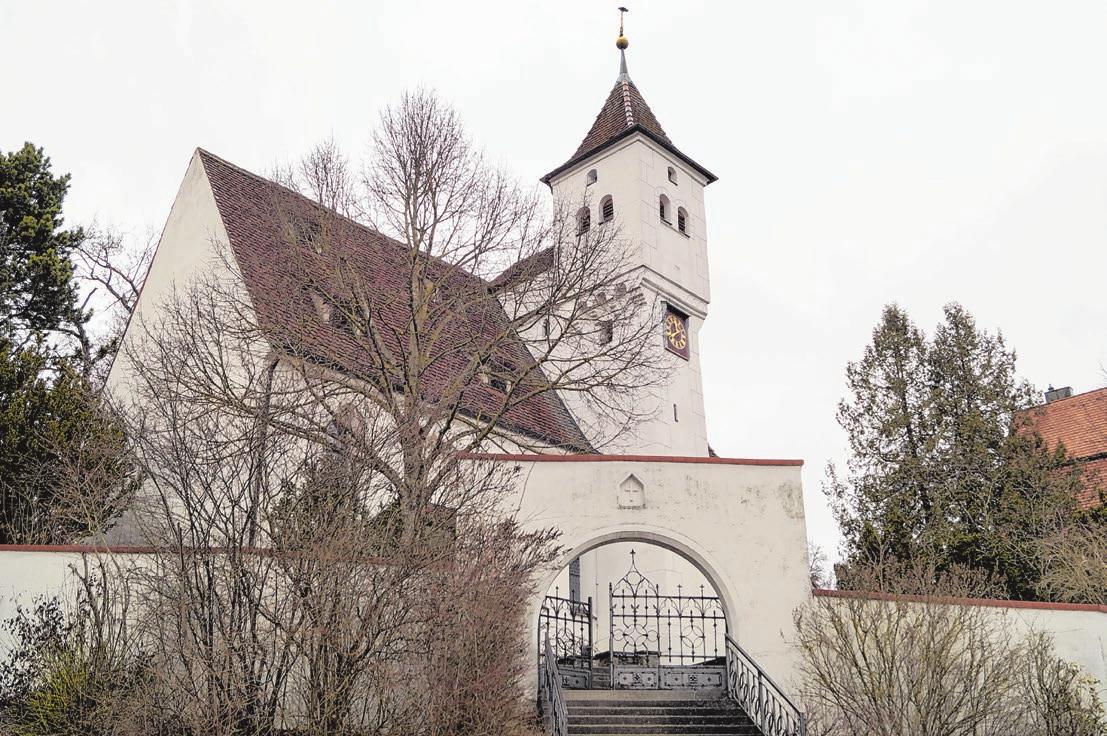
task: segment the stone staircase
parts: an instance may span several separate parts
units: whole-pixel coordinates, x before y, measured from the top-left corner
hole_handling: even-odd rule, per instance
[[[570,736],[610,736],[631,734],[670,735],[710,735],[761,736],[761,732],[738,706],[720,690],[578,690],[565,692]]]

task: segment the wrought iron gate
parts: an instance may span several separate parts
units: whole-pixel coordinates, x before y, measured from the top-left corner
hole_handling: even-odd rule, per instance
[[[593,683],[592,672],[593,659],[592,618],[592,598],[582,601],[558,597],[559,590],[555,589],[555,595],[545,597],[540,611],[538,633],[538,650],[545,657],[545,642],[549,641],[549,650],[556,659],[557,668],[560,673],[562,687],[569,689],[590,689]]]
[[[702,585],[698,595],[685,595],[680,585],[675,595],[668,595],[638,571],[632,549],[630,570],[619,581],[609,584],[610,608],[610,662],[612,687],[648,689],[723,688],[726,681],[726,620],[720,600],[715,596],[709,596]]]

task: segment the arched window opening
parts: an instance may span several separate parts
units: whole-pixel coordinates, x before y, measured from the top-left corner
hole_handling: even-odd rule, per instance
[[[577,234],[580,235],[586,233],[590,228],[590,211],[588,207],[582,207],[577,214]]]
[[[601,222],[607,223],[614,219],[614,207],[612,195],[606,195],[601,201]]]
[[[688,234],[688,218],[686,210],[682,207],[679,207],[677,214],[677,228],[681,233]]]
[[[586,186],[590,186],[595,183],[598,179],[597,171],[594,168],[588,171],[586,178]]]
[[[668,166],[668,180],[673,184],[677,184],[677,176],[676,171],[673,166]]]
[[[659,213],[660,219],[667,223],[670,223],[670,201],[666,195],[662,194],[659,199]]]

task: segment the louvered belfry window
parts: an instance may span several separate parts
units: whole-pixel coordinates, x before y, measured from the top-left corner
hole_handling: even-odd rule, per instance
[[[609,194],[601,201],[601,214],[602,222],[610,222],[614,217],[614,208],[613,199]]]

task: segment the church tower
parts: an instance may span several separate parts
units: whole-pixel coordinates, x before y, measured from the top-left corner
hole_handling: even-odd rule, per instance
[[[688,456],[708,456],[699,348],[700,330],[707,315],[709,288],[704,189],[717,178],[674,145],[629,75],[626,60],[627,38],[621,32],[616,44],[621,57],[618,77],[590,130],[569,160],[541,178],[550,188],[556,201],[567,207],[585,202],[592,222],[606,222],[613,215],[621,237],[631,245],[632,259],[648,302],[659,302],[658,345],[671,365],[668,382],[643,399],[653,405],[652,419],[639,426],[634,437],[628,437],[616,448],[619,453]]]

